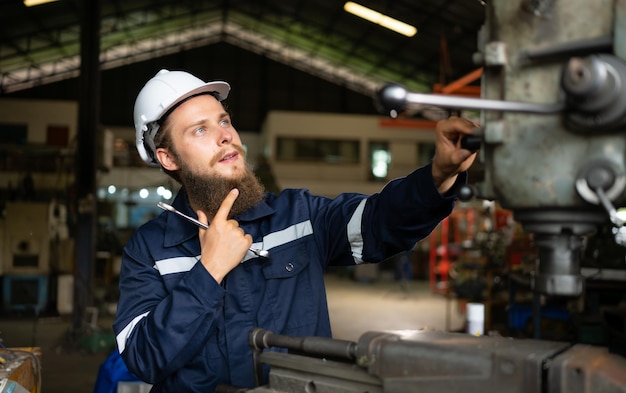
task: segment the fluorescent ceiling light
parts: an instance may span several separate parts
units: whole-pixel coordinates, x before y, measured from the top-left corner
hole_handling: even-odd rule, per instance
[[[417,33],[417,29],[413,26],[400,21],[363,6],[349,1],[344,4],[344,10],[357,16],[406,36],[411,37]]]
[[[56,1],[58,0],[24,0],[23,2],[25,6],[29,7],[34,6]]]

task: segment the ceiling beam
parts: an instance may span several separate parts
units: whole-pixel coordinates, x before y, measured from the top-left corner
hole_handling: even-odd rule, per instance
[[[315,30],[301,26],[299,33],[285,34],[283,27],[266,22],[258,23],[240,13],[229,11],[226,18],[218,12],[208,12],[192,15],[183,9],[174,9],[166,16],[147,11],[129,13],[122,19],[115,17],[105,18],[102,23],[103,31],[100,58],[102,70],[119,67],[185,50],[206,46],[219,42],[225,42],[255,53],[366,95],[373,96],[378,88],[390,81],[402,83],[412,90],[427,92],[431,88],[415,80],[406,80],[388,69],[372,67],[373,61],[362,59],[356,56],[346,59],[341,40],[336,40],[326,45],[321,46]],[[78,49],[79,31],[67,28],[59,36],[65,37],[60,42],[61,53],[45,48],[29,53],[29,58],[20,66],[15,64],[23,54],[16,54],[15,59],[7,58],[0,59],[0,69],[4,70],[0,78],[0,92],[9,93],[78,76],[80,64]]]

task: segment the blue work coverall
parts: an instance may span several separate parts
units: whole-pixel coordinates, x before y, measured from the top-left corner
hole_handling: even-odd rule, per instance
[[[241,263],[226,276],[220,286],[199,261],[201,253],[197,227],[175,214],[164,212],[139,228],[124,248],[120,278],[120,296],[114,328],[120,353],[130,371],[153,386],[152,392],[212,392],[218,384],[254,387],[254,373],[248,334],[256,326],[284,335],[331,337],[331,331],[324,282],[324,272],[328,266],[378,262],[403,250],[408,250],[425,237],[453,210],[454,195],[440,195],[433,182],[430,164],[403,178],[391,181],[378,194],[368,195],[345,193],[333,199],[310,194],[307,190],[287,189],[276,195],[268,193],[264,201],[235,218],[243,230],[252,236],[253,246],[271,252],[267,259],[248,252]],[[181,190],[172,205],[188,215],[197,217],[189,204],[185,191]],[[465,173],[456,182],[465,181]]]

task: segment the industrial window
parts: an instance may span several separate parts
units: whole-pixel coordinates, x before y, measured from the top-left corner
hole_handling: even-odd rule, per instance
[[[375,180],[386,180],[388,176],[388,169],[391,162],[391,154],[389,150],[388,143],[384,142],[376,142],[374,141],[369,143],[370,171],[370,179]]]
[[[306,138],[279,137],[277,140],[276,157],[277,161],[323,162],[337,164],[357,164],[359,161],[359,140],[353,140],[320,139]]]

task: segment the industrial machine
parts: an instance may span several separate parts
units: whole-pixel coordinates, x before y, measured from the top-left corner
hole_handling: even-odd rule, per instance
[[[567,343],[535,340],[515,340],[503,337],[491,337],[433,331],[366,332],[356,342],[315,337],[297,337],[277,335],[262,329],[254,329],[248,337],[254,353],[254,364],[259,385],[265,367],[270,366],[269,383],[252,389],[239,389],[232,387],[220,387],[217,392],[286,393],[302,392],[307,393],[457,393],[489,392],[524,393],[614,393],[626,391],[626,357],[610,353],[606,348],[580,344],[572,346]],[[262,351],[271,347],[277,347],[290,352]]]
[[[616,211],[626,200],[626,0],[485,0],[486,22],[479,36],[478,66],[482,66],[481,99],[413,93],[393,83],[380,90],[378,104],[385,112],[394,115],[413,112],[428,106],[481,111],[481,126],[473,142],[484,167],[485,179],[462,190],[462,198],[496,199],[533,237],[540,254],[533,284],[535,291],[552,296],[579,296],[585,288],[581,272],[581,256],[586,237],[602,226],[613,226],[616,243],[624,243],[623,224]],[[576,392],[626,392],[626,357],[612,348],[563,342],[517,339],[431,331],[367,332],[356,342],[310,337],[280,336],[258,329],[251,332],[250,339],[260,387],[250,389],[232,389],[224,391],[275,392],[508,392],[567,393]],[[269,384],[262,385],[261,376],[269,367]]]
[[[580,258],[585,236],[594,233],[599,226],[613,224],[618,235],[623,224],[615,212],[626,200],[626,2],[619,0],[514,0],[485,1],[486,22],[479,36],[479,51],[475,58],[483,69],[481,84],[481,99],[429,95],[409,92],[400,85],[388,85],[379,92],[379,104],[387,112],[393,114],[414,110],[424,105],[481,111],[481,127],[476,133],[485,170],[485,180],[465,189],[463,196],[497,200],[503,207],[513,211],[514,217],[533,238],[539,252],[539,263],[534,280],[535,289],[549,295],[576,296],[582,293],[584,280],[580,273]],[[616,239],[622,243],[623,234]]]

